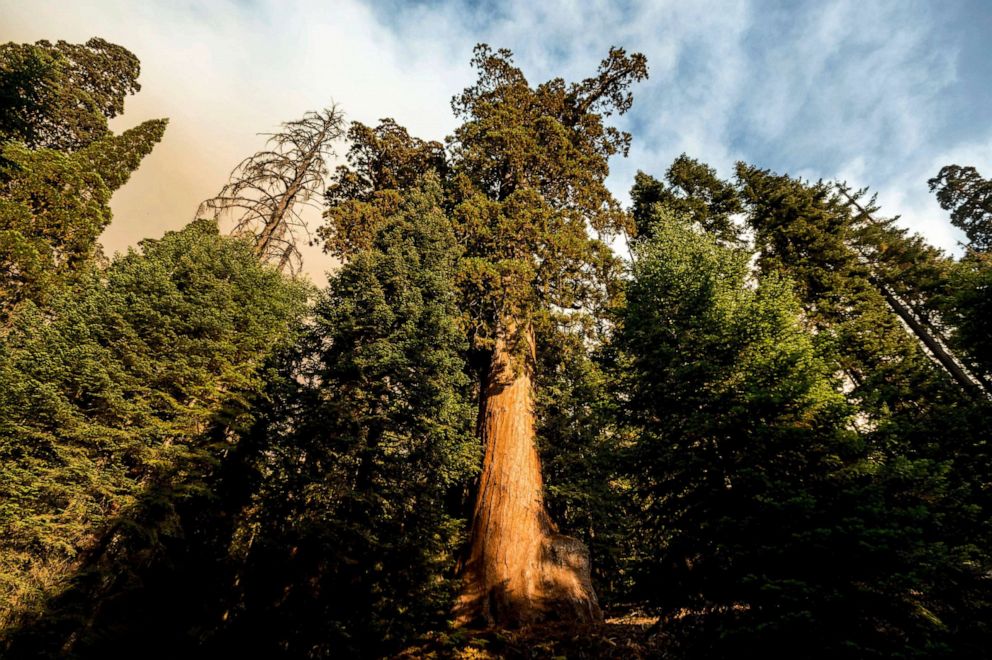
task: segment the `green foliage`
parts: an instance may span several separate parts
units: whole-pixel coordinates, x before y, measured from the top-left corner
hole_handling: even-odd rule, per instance
[[[666,173],[666,184],[642,172],[637,173],[631,193],[633,204],[632,212],[639,236],[651,232],[654,204],[660,204],[671,211],[689,218],[705,230],[731,243],[739,242],[741,238],[741,227],[735,223],[734,216],[744,210],[737,190],[733,185],[718,178],[714,169],[683,154],[675,160]]]
[[[452,211],[459,240],[466,248],[466,259],[459,277],[471,313],[473,345],[487,349],[501,329],[512,326],[521,332],[547,321],[550,308],[594,308],[604,303],[602,274],[609,271],[614,257],[605,242],[589,236],[587,226],[601,234],[614,234],[627,226],[628,219],[605,186],[609,156],[628,153],[630,135],[604,124],[605,117],[626,112],[633,101],[628,87],[647,76],[646,60],[639,54],[628,55],[621,49],[612,49],[595,76],[571,85],[555,78],[532,89],[507,50],[494,51],[480,44],[472,61],[478,72],[478,83],[454,98],[451,105],[463,122],[448,141],[452,157]]]
[[[942,168],[937,176],[928,181],[931,192],[935,192],[938,201],[943,209],[951,211],[952,224],[964,231],[970,242],[970,247],[977,251],[986,252],[992,249],[992,181],[983,178],[974,167],[953,165],[949,165]]]
[[[931,329],[941,329],[932,311],[947,283],[948,263],[940,254],[885,222],[870,222],[856,195],[847,198],[823,182],[814,185],[740,165],[738,177],[760,254],[758,265],[764,273],[780,273],[794,278],[808,321],[845,377],[849,403],[855,406],[855,421],[873,460],[880,466],[878,481],[883,505],[898,510],[913,502],[918,513],[903,520],[916,530],[916,541],[925,550],[918,569],[908,574],[919,580],[924,575],[954,574],[955,592],[946,593],[937,577],[927,578],[917,590],[935,600],[925,606],[928,612],[939,611],[955,652],[966,656],[989,633],[981,618],[990,601],[987,573],[991,558],[986,551],[989,528],[982,522],[990,508],[987,493],[987,443],[988,405],[957,386],[928,356],[898,318],[880,290],[884,286],[897,293]]]
[[[261,264],[258,255],[288,258],[289,226],[266,226],[280,250],[270,254],[250,241],[221,237],[215,223],[201,220],[103,264],[97,238],[110,220],[109,199],[162,137],[165,121],[150,121],[115,137],[106,126],[137,88],[138,60],[122,47],[93,38],[85,44],[0,45],[0,622],[9,626],[2,649],[11,656],[104,657],[142,650],[152,656],[368,657],[392,653],[410,642],[452,650],[473,636],[446,631],[481,449],[474,435],[479,398],[495,338],[510,331],[536,339],[535,408],[549,514],[588,543],[602,600],[635,600],[660,612],[665,651],[688,657],[983,657],[992,643],[992,457],[987,450],[991,406],[942,372],[891,309],[894,296],[978,377],[992,379],[988,184],[973,168],[947,167],[929,184],[972,242],[959,262],[875,214],[873,203],[839,185],[807,182],[740,164],[734,183],[683,154],[660,180],[638,173],[628,215],[606,189],[609,157],[627,153],[632,137],[606,123],[632,106],[631,85],[648,75],[644,57],[613,48],[594,76],[571,85],[557,78],[532,87],[506,50],[475,49],[476,82],[451,102],[461,123],[444,145],[415,138],[392,120],[350,126],[348,159],[327,187],[326,225],[318,232],[328,251],[346,261],[311,308],[308,288]],[[322,128],[279,138],[314,157],[324,153],[340,117],[333,111],[289,126]],[[630,273],[608,244],[615,233],[637,229]],[[755,240],[755,254],[744,248],[742,217]],[[314,182],[284,173],[287,190]],[[509,647],[511,638],[494,632],[493,648]],[[567,647],[545,640],[527,652]]]
[[[109,189],[96,172],[88,171],[72,156],[49,150],[32,151],[15,143],[4,145],[0,167],[0,263],[2,267],[2,286],[0,290],[0,321],[4,321],[19,302],[31,299],[43,304],[64,276],[74,274],[94,253],[97,237],[110,220]]]
[[[611,376],[602,353],[610,348],[601,341],[591,344],[586,337],[591,333],[579,324],[590,319],[572,316],[571,323],[564,320],[538,337],[538,344],[535,413],[548,513],[570,534],[582,540],[590,549],[594,582],[600,602],[610,603],[629,596],[629,579],[624,573],[623,561],[633,541],[622,521],[627,513],[623,478],[617,478],[620,440],[615,422],[619,405],[611,390]]]
[[[637,549],[630,559],[640,595],[661,608],[668,632],[677,635],[685,655],[726,657],[758,653],[792,657],[880,657],[979,653],[973,634],[987,589],[974,547],[950,545],[934,537],[943,498],[955,495],[947,473],[929,461],[881,460],[858,437],[847,405],[831,377],[832,368],[804,326],[799,302],[786,281],[772,273],[751,284],[748,253],[727,248],[655,207],[652,237],[635,248],[637,258],[620,336],[622,408],[636,436],[625,457],[636,508]],[[955,594],[945,588],[953,580]]]
[[[955,331],[950,340],[965,358],[973,373],[978,374],[988,381],[992,381],[992,288],[992,257],[986,253],[970,252],[959,262],[955,263],[950,277],[950,281],[940,307],[946,320]]]
[[[344,256],[368,243],[380,222],[397,208],[399,191],[410,185],[418,171],[432,169],[442,176],[446,193],[445,206],[452,218],[456,236],[465,251],[457,277],[473,347],[489,351],[499,328],[511,324],[519,330],[548,321],[551,307],[601,306],[604,292],[603,274],[614,271],[616,259],[605,242],[588,236],[587,225],[608,235],[622,229],[629,220],[605,186],[609,156],[627,153],[630,136],[604,124],[605,116],[626,112],[632,101],[628,87],[648,75],[644,56],[613,48],[594,77],[569,85],[559,78],[532,88],[512,60],[511,52],[479,45],[472,61],[478,72],[478,83],[454,98],[451,105],[463,122],[448,140],[448,162],[439,144],[417,140],[389,119],[372,129],[356,123],[348,134],[353,142],[348,166],[339,168],[328,192],[327,226],[320,231],[332,253]]]
[[[99,38],[94,38],[81,45],[60,41],[53,45],[47,41],[40,41],[33,45],[9,43],[0,46],[0,142],[13,141],[23,142],[30,148],[46,148],[69,152],[76,151],[108,135],[107,121],[123,112],[125,96],[141,90],[137,80],[141,69],[138,59],[127,49]]]
[[[303,304],[304,289],[257,263],[249,243],[220,236],[212,222],[199,221],[158,240],[144,240],[141,251],[121,256],[104,272],[83,273],[77,286],[60,290],[47,313],[30,303],[16,312],[0,350],[0,563],[4,620],[64,588],[73,564],[96,542],[114,545],[106,530],[130,525],[128,513],[150,489],[168,484],[195,490],[195,479],[215,461],[225,445],[206,431],[244,412],[245,396],[261,386],[256,370],[266,354],[284,338]]]
[[[430,626],[442,626],[450,610],[455,553],[462,539],[461,498],[481,456],[474,435],[472,392],[463,357],[467,346],[459,319],[453,282],[460,252],[440,204],[441,194],[436,178],[428,178],[419,188],[405,192],[396,212],[384,220],[368,249],[358,250],[334,277],[317,304],[307,338],[287,361],[288,372],[274,409],[263,421],[262,444],[255,458],[262,484],[245,524],[244,568],[240,580],[246,601],[256,605],[232,623],[230,642],[273,655],[359,656],[390,650]]]
[[[925,354],[920,344],[905,330],[872,279],[871,262],[854,248],[862,234],[846,201],[837,194],[836,189],[822,182],[810,185],[798,180],[743,165],[738,165],[738,177],[759,252],[759,267],[763,273],[776,273],[793,279],[811,325],[834,345],[837,364],[853,387],[849,396],[874,425],[894,424],[893,435],[901,437],[903,450],[914,445],[912,434],[926,435],[934,423],[935,406],[943,400],[962,397],[942,371]]]
[[[361,249],[368,249],[386,218],[395,212],[401,200],[397,191],[416,186],[419,178],[432,171],[443,178],[446,172],[446,163],[443,145],[437,142],[427,142],[411,136],[407,130],[388,117],[373,129],[355,121],[349,129],[347,137],[351,145],[347,157],[348,164],[339,166],[325,194],[327,223],[318,229],[318,235],[324,240],[327,251],[343,259]]]
[[[0,126],[0,323],[4,322],[17,304],[26,299],[44,305],[56,287],[70,278],[98,252],[97,238],[111,220],[109,201],[111,193],[121,187],[164,134],[166,120],[151,120],[114,137],[107,128],[107,119],[123,110],[123,94],[137,90],[137,61],[127,50],[100,40],[91,40],[85,47],[59,43],[55,48],[43,41],[33,47],[8,44],[0,48],[0,89],[5,105]],[[34,69],[47,61],[44,76]]]

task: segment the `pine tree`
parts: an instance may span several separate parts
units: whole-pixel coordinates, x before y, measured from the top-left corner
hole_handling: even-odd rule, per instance
[[[28,302],[16,313],[0,350],[0,477],[0,565],[2,569],[2,611],[5,622],[30,621],[37,606],[70,586],[73,572],[95,562],[107,569],[97,584],[111,592],[130,574],[122,569],[140,553],[154,555],[172,532],[174,501],[199,488],[228,441],[209,435],[214,427],[245,412],[245,396],[260,386],[256,372],[264,356],[287,335],[289,326],[300,313],[305,291],[257,262],[248,243],[221,237],[213,222],[200,221],[157,240],[143,241],[141,252],[131,252],[114,261],[104,273],[89,271],[76,286],[62,289],[47,312]],[[68,627],[48,640],[59,646],[90,625],[100,608],[68,613],[63,621],[49,602],[48,624]]]
[[[748,252],[726,248],[656,205],[650,238],[635,244],[636,261],[619,338],[623,412],[635,435],[625,459],[637,511],[631,531],[637,537],[636,552],[629,560],[640,596],[661,608],[667,632],[678,639],[681,652],[692,657],[735,657],[761,654],[788,657],[884,657],[894,653],[969,656],[982,646],[974,637],[984,597],[975,547],[950,545],[933,534],[941,525],[941,499],[953,497],[956,489],[946,473],[935,472],[931,463],[897,457],[884,464],[856,432],[851,413],[833,378],[829,345],[821,347],[805,326],[800,304],[787,281],[775,274],[761,275],[752,287]]]
[[[922,514],[913,524],[923,548],[943,548],[944,558],[928,558],[924,563],[935,570],[960,571],[955,592],[946,592],[937,580],[920,590],[943,604],[943,624],[954,630],[959,644],[970,635],[984,636],[978,616],[989,604],[987,579],[982,576],[991,560],[984,548],[990,531],[981,512],[990,510],[986,487],[989,459],[985,446],[988,407],[932,359],[892,303],[893,291],[920,308],[924,323],[926,291],[944,266],[938,256],[882,224],[866,223],[865,211],[828,183],[811,184],[739,164],[738,178],[759,252],[758,266],[763,273],[777,273],[794,279],[808,324],[830,349],[831,359],[845,377],[847,397],[856,410],[856,426],[878,465],[881,500],[889,508],[916,501]],[[899,254],[925,256],[925,261],[914,265],[900,263]],[[891,282],[901,268],[907,275],[902,283]],[[914,291],[913,279],[922,286]]]
[[[302,232],[309,237],[309,229],[301,213],[303,209],[312,206],[327,173],[327,159],[333,156],[332,143],[341,137],[343,116],[337,108],[331,107],[320,111],[309,112],[300,119],[284,123],[281,131],[268,136],[268,148],[245,159],[233,171],[229,181],[217,196],[203,202],[197,212],[198,217],[211,212],[214,219],[219,221],[227,219],[233,221],[232,234],[251,236],[255,242],[257,255],[264,260],[273,263],[281,270],[299,271],[302,266],[302,257],[299,250]]]
[[[950,327],[950,343],[962,353],[971,371],[986,383],[992,383],[992,359],[989,352],[989,339],[992,333],[989,323],[989,311],[992,306],[989,283],[992,279],[992,260],[988,255],[992,242],[992,183],[982,177],[975,168],[951,165],[943,167],[938,175],[929,181],[930,190],[936,193],[938,201],[945,210],[951,211],[951,223],[966,232],[969,242],[965,256],[953,266],[943,298],[936,303]]]
[[[385,218],[367,248],[357,251],[334,276],[315,307],[312,328],[288,365],[290,376],[274,413],[267,415],[264,445],[255,454],[262,486],[245,524],[252,537],[244,546],[246,568],[239,580],[248,600],[258,606],[235,620],[228,642],[291,658],[305,654],[359,656],[390,651],[430,625],[441,626],[450,613],[453,571],[464,523],[457,499],[478,469],[478,447],[474,438],[471,382],[463,359],[468,345],[460,322],[454,278],[461,252],[441,207],[441,189],[436,178],[429,177],[403,194],[396,212]]]
[[[742,229],[734,220],[735,215],[742,213],[743,208],[739,193],[733,185],[718,178],[714,169],[682,153],[667,170],[664,183],[642,172],[637,173],[631,194],[633,203],[632,212],[639,236],[650,231],[652,226],[653,206],[659,204],[696,222],[700,227],[730,243],[740,243]]]

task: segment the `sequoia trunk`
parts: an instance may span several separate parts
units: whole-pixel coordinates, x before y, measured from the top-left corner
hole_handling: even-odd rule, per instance
[[[473,518],[470,551],[463,572],[464,585],[456,607],[456,617],[460,624],[479,622],[509,626],[528,624],[551,619],[594,622],[602,617],[591,583],[588,549],[579,540],[559,534],[545,511],[540,463],[535,444],[535,426],[532,387],[534,356],[534,332],[528,328],[523,337],[527,345],[523,356],[516,357],[511,353],[507,331],[499,335],[483,388],[480,413],[480,431],[486,452]]]

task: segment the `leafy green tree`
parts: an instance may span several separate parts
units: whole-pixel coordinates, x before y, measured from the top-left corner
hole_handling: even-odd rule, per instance
[[[973,634],[984,635],[973,613],[984,611],[989,601],[988,582],[980,577],[991,563],[986,548],[989,528],[981,511],[989,511],[987,479],[989,460],[986,443],[989,410],[984,398],[949,377],[930,357],[916,337],[908,332],[898,308],[917,306],[923,324],[934,318],[926,316],[927,289],[940,281],[948,264],[933,251],[883,223],[866,223],[865,210],[837,188],[822,182],[813,185],[739,164],[738,177],[759,251],[758,265],[763,273],[779,273],[794,279],[809,324],[830,347],[832,358],[845,375],[848,399],[856,408],[856,426],[879,464],[893,473],[886,483],[888,502],[923,500],[929,513],[917,521],[918,538],[933,548],[941,544],[951,556],[960,556],[958,567],[971,567],[955,579],[959,594],[942,594],[945,605],[959,598],[972,604],[959,606],[956,614],[945,608],[949,628],[955,628],[959,640]],[[953,561],[926,561],[927,566],[951,566]],[[919,264],[905,264],[906,256],[923,257]],[[931,586],[927,592],[936,593],[941,589]]]
[[[194,492],[226,446],[227,438],[212,436],[208,431],[245,412],[246,395],[262,386],[256,371],[267,353],[280,344],[302,309],[305,290],[258,263],[248,242],[220,237],[213,222],[199,221],[159,239],[142,241],[141,250],[119,257],[102,273],[89,270],[74,287],[61,289],[48,312],[28,302],[16,312],[0,350],[0,585],[3,620],[30,620],[41,602],[62,592],[83,560],[95,553],[126,553],[136,535],[144,539],[143,549],[152,553],[160,536],[165,538],[174,502],[170,493]],[[61,623],[75,630],[89,626],[99,607]],[[67,632],[57,645],[78,637]],[[121,563],[112,567],[123,576]]]
[[[33,149],[46,148],[72,153],[110,134],[106,122],[123,112],[125,96],[141,90],[137,81],[140,71],[140,64],[136,56],[125,48],[98,38],[92,38],[84,44],[40,41],[33,45],[9,43],[0,46],[0,142],[18,141]]]
[[[954,265],[943,297],[938,300],[938,307],[950,329],[950,343],[960,350],[972,372],[988,383],[992,383],[992,361],[989,354],[989,340],[992,335],[988,320],[992,299],[989,286],[991,264],[988,253],[992,246],[992,182],[982,178],[975,168],[950,165],[941,169],[938,175],[929,181],[930,188],[943,208],[951,212],[951,222],[965,232],[970,242],[965,256]]]
[[[864,201],[864,190],[853,192],[840,183],[837,188],[851,211],[851,236],[849,245],[866,267],[865,271],[870,282],[881,294],[888,306],[928,353],[954,381],[963,394],[979,399],[992,395],[992,384],[983,371],[970,364],[955,340],[956,329],[947,322],[955,313],[947,306],[952,292],[951,274],[956,268],[954,261],[929,244],[923,238],[895,225],[897,218],[883,219],[878,218],[874,198]]]

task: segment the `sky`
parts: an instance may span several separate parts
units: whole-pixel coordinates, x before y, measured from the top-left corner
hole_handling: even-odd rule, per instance
[[[877,191],[882,212],[952,253],[962,238],[928,190],[926,181],[945,164],[972,165],[992,177],[992,0],[819,0],[814,2],[757,0],[553,1],[518,0],[496,3],[444,0],[437,2],[317,0],[0,0],[0,42],[83,41],[96,35],[129,48],[142,60],[141,91],[127,100],[125,113],[111,123],[119,131],[156,116],[171,119],[165,138],[113,200],[114,219],[101,238],[109,254],[188,223],[200,202],[218,193],[237,162],[264,146],[264,134],[310,110],[337,103],[348,119],[369,123],[390,116],[424,139],[441,139],[456,126],[449,99],[474,80],[469,61],[476,42],[510,49],[532,85],[554,77],[577,80],[590,76],[612,45],[646,54],[651,77],[634,88],[635,106],[615,124],[634,135],[629,158],[611,161],[610,188],[625,203],[637,169],[659,177],[682,152],[708,163],[729,179],[736,160],[810,179],[842,180]],[[305,251],[305,268],[319,284],[333,261],[314,247]]]

